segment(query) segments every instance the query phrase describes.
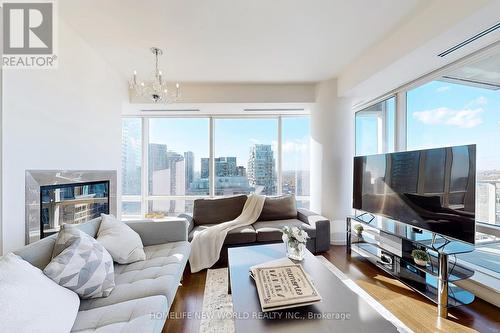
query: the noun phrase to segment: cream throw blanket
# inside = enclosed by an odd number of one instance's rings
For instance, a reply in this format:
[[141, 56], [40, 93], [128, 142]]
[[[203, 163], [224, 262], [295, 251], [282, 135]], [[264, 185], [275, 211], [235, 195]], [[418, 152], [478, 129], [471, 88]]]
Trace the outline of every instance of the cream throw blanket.
[[251, 194], [246, 201], [241, 214], [233, 220], [214, 225], [195, 233], [191, 243], [191, 252], [189, 260], [192, 274], [206, 268], [210, 267], [218, 261], [224, 241], [228, 232], [237, 228], [250, 225], [256, 222], [261, 213], [265, 200], [265, 196], [255, 194]]

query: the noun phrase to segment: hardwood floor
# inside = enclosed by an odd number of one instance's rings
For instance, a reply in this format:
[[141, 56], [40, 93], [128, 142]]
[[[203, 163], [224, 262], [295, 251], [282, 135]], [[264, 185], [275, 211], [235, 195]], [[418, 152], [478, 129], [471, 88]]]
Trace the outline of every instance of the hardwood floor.
[[[472, 332], [476, 331], [488, 333], [500, 333], [500, 309], [480, 299], [476, 299], [472, 304], [450, 309], [448, 319], [439, 319], [436, 314], [436, 306], [425, 298], [421, 296], [373, 265], [355, 254], [350, 257], [345, 254], [345, 246], [331, 246], [330, 250], [322, 255], [325, 257], [402, 321], [410, 328], [416, 332]], [[185, 273], [181, 288], [180, 286], [174, 302], [170, 310], [171, 315], [163, 329], [163, 333], [197, 333], [199, 328], [206, 274], [206, 271], [194, 274]]]
[[450, 309], [448, 319], [442, 319], [436, 316], [436, 305], [398, 281], [369, 262], [354, 254], [351, 258], [346, 255], [344, 246], [332, 246], [329, 251], [323, 254], [326, 258], [341, 270], [415, 332], [472, 332], [476, 331], [496, 333], [500, 332], [500, 311], [497, 307], [477, 298], [472, 304]]

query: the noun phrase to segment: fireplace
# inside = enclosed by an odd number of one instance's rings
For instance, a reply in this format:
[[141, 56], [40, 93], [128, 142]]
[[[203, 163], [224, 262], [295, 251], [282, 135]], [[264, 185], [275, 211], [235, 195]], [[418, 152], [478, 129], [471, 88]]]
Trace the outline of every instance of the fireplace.
[[100, 213], [109, 214], [109, 180], [100, 181], [54, 185], [46, 185], [40, 187], [40, 239], [58, 232], [63, 224], [76, 224], [83, 223], [100, 216]]
[[73, 224], [82, 223], [100, 216], [101, 213], [117, 215], [116, 185], [117, 179], [115, 170], [78, 170], [74, 171], [52, 170], [28, 170], [25, 174], [25, 190], [26, 208], [25, 212], [26, 228], [26, 244], [30, 243], [58, 232], [61, 226], [66, 223]]

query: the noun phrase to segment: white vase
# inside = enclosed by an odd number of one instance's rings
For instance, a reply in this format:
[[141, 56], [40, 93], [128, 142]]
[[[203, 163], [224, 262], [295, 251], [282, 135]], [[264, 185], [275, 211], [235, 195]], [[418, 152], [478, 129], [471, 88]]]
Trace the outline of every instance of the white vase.
[[305, 253], [306, 245], [305, 243], [302, 243], [296, 240], [289, 240], [285, 242], [286, 246], [286, 251], [288, 258], [289, 258], [293, 260], [302, 261], [304, 258]]
[[427, 264], [427, 261], [422, 260], [414, 258], [414, 262], [418, 265], [420, 266], [424, 266], [424, 268]]

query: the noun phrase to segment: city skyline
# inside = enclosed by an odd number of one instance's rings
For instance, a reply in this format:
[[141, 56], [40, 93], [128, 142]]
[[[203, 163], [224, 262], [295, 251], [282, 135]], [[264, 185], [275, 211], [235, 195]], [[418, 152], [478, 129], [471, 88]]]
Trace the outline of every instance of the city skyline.
[[[202, 180], [209, 178], [209, 157], [200, 157], [200, 172], [194, 171], [194, 163], [186, 163], [186, 155], [190, 160], [195, 161], [195, 156], [193, 152], [189, 151], [181, 153], [170, 150], [166, 144], [149, 143], [149, 149], [148, 178], [150, 195], [193, 195], [208, 194], [209, 183]], [[247, 193], [256, 190], [263, 194], [277, 194], [276, 163], [271, 145], [254, 144], [250, 149], [248, 167], [238, 165], [236, 156], [223, 156], [214, 158], [215, 187], [218, 194], [232, 194]], [[234, 193], [228, 193], [234, 187]], [[296, 182], [301, 184], [304, 182]]]
[[[240, 165], [244, 166], [248, 165], [248, 149], [254, 144], [270, 144], [275, 155], [277, 154], [278, 138], [276, 119], [216, 119], [214, 127], [214, 156], [223, 157], [229, 156], [236, 157]], [[149, 143], [168, 144], [171, 149], [178, 152], [192, 151], [198, 159], [209, 156], [209, 118], [158, 118], [149, 121]], [[283, 118], [282, 168], [291, 171], [297, 169], [297, 165], [300, 164], [300, 169], [309, 170], [309, 161], [305, 164], [298, 160], [297, 155], [303, 155], [309, 151], [310, 141], [310, 122], [309, 117], [291, 117]], [[195, 170], [200, 172], [200, 164], [195, 162]]]

